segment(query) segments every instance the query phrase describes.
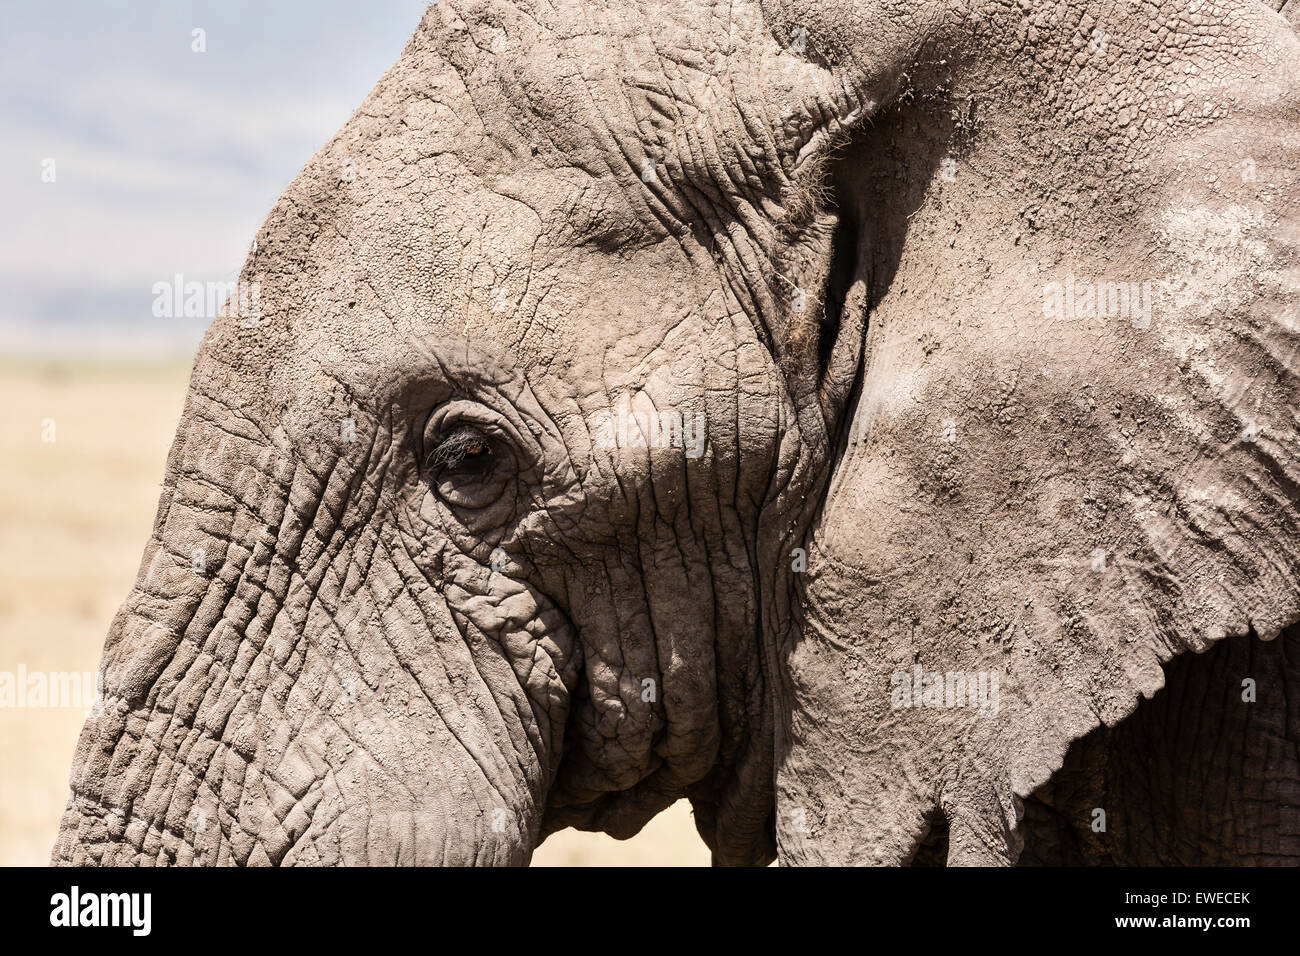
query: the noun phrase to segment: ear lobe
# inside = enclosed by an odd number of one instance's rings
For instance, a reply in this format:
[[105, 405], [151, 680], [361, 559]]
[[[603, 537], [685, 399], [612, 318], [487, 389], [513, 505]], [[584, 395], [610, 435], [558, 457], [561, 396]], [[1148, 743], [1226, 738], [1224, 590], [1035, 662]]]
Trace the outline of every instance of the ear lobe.
[[[777, 356], [793, 392], [801, 404], [817, 402], [831, 440], [846, 420], [846, 409], [862, 368], [862, 350], [868, 322], [873, 263], [876, 256], [871, 228], [864, 220], [861, 201], [851, 177], [839, 177], [838, 170], [828, 172], [826, 182], [815, 185], [806, 201], [811, 212], [782, 224], [781, 239], [772, 257], [774, 299], [780, 307], [779, 320], [771, 324]], [[856, 151], [839, 162], [850, 169]]]
[[823, 295], [824, 305], [819, 341], [818, 364], [825, 374], [844, 319], [854, 281], [861, 273], [860, 228], [854, 208], [847, 204], [839, 206], [838, 220], [832, 240], [831, 257]]
[[[907, 862], [937, 809], [949, 823], [949, 862], [1015, 861], [1019, 804], [1059, 767], [1069, 743], [1103, 722], [1112, 726], [1163, 685], [1163, 662], [1237, 633], [1271, 638], [1300, 615], [1300, 523], [1297, 519], [1300, 296], [1292, 271], [1300, 253], [1295, 177], [1240, 197], [1207, 187], [1202, 170], [1179, 173], [1157, 162], [1088, 208], [1094, 225], [1024, 228], [1014, 176], [980, 177], [974, 170], [997, 167], [997, 153], [962, 158], [971, 181], [950, 187], [933, 167], [899, 153], [885, 187], [870, 194], [880, 218], [906, 221], [896, 276], [875, 295], [849, 437], [809, 543], [807, 575], [801, 575], [802, 635], [786, 652], [781, 695], [787, 710], [778, 733], [778, 843], [783, 862]], [[1255, 128], [1224, 126], [1183, 147], [1216, 156], [1242, 140], [1273, 169], [1295, 169], [1298, 143], [1264, 144]], [[919, 150], [925, 117], [882, 118], [877, 136]], [[955, 677], [999, 688], [992, 713], [949, 692]], [[919, 175], [921, 201], [914, 211], [900, 205]], [[1213, 278], [1207, 280], [1205, 248], [1215, 249]]]

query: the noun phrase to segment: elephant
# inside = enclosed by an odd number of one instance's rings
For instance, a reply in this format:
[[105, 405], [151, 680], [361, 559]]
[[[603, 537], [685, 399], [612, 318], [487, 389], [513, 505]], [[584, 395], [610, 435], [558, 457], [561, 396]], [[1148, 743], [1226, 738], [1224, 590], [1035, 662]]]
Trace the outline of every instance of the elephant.
[[1300, 859], [1300, 630], [1300, 211], [1300, 41], [1279, 0], [731, 0], [439, 0], [353, 117], [295, 177], [256, 234], [233, 295], [201, 343], [138, 580], [111, 624], [101, 663], [103, 693], [78, 740], [55, 864], [524, 865], [545, 837], [569, 826], [626, 838], [684, 797], [715, 865], [1283, 863]]

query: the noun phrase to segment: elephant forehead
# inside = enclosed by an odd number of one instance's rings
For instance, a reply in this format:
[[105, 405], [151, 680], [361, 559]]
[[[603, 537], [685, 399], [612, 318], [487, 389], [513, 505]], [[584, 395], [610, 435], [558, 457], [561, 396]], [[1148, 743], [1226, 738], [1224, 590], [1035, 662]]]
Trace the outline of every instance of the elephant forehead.
[[757, 0], [742, 0], [724, 5], [676, 0], [561, 0], [551, 3], [445, 0], [428, 13], [407, 55], [430, 71], [441, 58], [459, 74], [485, 135], [513, 156], [536, 156], [542, 165], [577, 168], [601, 180], [611, 176], [632, 188], [654, 173], [678, 185], [711, 186], [743, 169], [749, 188], [761, 191], [764, 176], [778, 177], [781, 152], [798, 144], [786, 141], [788, 115], [799, 111], [797, 88], [807, 85], [808, 60], [783, 49], [774, 39]]
[[[260, 286], [260, 322], [224, 316], [213, 333], [244, 366], [285, 369], [318, 367], [335, 377], [369, 381], [413, 351], [446, 358], [467, 342], [512, 370], [562, 382], [581, 376], [587, 399], [631, 389], [659, 396], [677, 381], [696, 381], [707, 364], [738, 364], [728, 356], [753, 344], [730, 319], [737, 307], [690, 219], [703, 199], [689, 188], [685, 156], [719, 157], [688, 140], [724, 123], [720, 114], [710, 119], [690, 98], [739, 62], [740, 35], [753, 39], [762, 28], [755, 6], [747, 22], [738, 7], [729, 26], [709, 14], [685, 29], [692, 11], [654, 2], [636, 9], [562, 2], [549, 7], [444, 1], [430, 10], [400, 59], [346, 125], [290, 185], [258, 234], [242, 278]], [[665, 377], [663, 357], [671, 353], [692, 359]], [[647, 150], [659, 159], [646, 175]]]

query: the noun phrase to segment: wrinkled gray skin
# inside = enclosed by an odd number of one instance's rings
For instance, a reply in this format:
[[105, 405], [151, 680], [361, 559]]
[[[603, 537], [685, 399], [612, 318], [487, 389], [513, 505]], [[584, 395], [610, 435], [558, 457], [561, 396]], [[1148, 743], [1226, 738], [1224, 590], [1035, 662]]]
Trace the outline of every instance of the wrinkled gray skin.
[[[105, 701], [81, 735], [55, 861], [75, 863], [525, 863], [544, 835], [569, 825], [626, 836], [684, 795], [717, 862], [1015, 862], [1276, 861], [1300, 855], [1295, 656], [1273, 639], [1300, 614], [1297, 438], [1300, 42], [1282, 15], [1257, 2], [998, 2], [563, 0], [549, 4], [441, 0], [354, 117], [291, 184], [258, 234], [242, 278], [260, 284], [261, 318], [219, 317], [198, 356], [151, 543], [104, 650]], [[892, 707], [891, 677], [914, 667], [999, 674], [999, 712]], [[706, 417], [706, 449], [610, 447], [592, 423], [621, 403]], [[1073, 277], [1153, 284], [1152, 322], [1045, 310], [1045, 289]], [[474, 467], [446, 449], [470, 433]], [[1111, 829], [1092, 832], [1093, 808], [1106, 807]], [[1257, 703], [1241, 702], [1242, 679], [1257, 680]]]

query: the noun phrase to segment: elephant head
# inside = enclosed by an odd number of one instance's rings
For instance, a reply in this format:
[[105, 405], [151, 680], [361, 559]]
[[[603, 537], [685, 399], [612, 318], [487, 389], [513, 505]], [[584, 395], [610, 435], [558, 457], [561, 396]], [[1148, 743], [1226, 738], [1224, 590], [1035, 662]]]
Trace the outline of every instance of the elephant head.
[[[627, 836], [683, 795], [718, 863], [906, 861], [938, 812], [950, 824], [952, 861], [1015, 859], [1018, 803], [1052, 776], [1073, 739], [1121, 719], [1161, 685], [1168, 658], [1250, 629], [1267, 638], [1298, 617], [1296, 247], [1298, 40], [1279, 15], [1253, 0], [1225, 0], [1211, 17], [1184, 3], [788, 2], [441, 0], [352, 119], [297, 176], [259, 231], [241, 275], [256, 307], [230, 303], [204, 338], [138, 581], [112, 625], [103, 660], [104, 698], [80, 737], [55, 861], [79, 863], [524, 863], [546, 834], [569, 825]], [[899, 706], [899, 689], [917, 672], [920, 704], [935, 672], [979, 675], [980, 707]]]

